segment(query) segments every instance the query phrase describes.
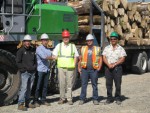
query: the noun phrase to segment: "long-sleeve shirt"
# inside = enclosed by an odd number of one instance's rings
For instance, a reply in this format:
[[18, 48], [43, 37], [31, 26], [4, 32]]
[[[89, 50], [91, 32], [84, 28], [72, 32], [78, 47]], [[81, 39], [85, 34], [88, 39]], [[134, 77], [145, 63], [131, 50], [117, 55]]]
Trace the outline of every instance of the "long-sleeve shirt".
[[17, 51], [16, 60], [17, 65], [19, 70], [21, 71], [19, 72], [26, 72], [24, 71], [32, 72], [36, 72], [37, 61], [36, 60], [35, 49], [31, 47], [29, 48], [21, 47], [23, 48], [21, 48]]
[[38, 47], [37, 47], [36, 51], [37, 61], [37, 70], [40, 72], [46, 72], [50, 70], [50, 66], [49, 68], [50, 64], [49, 60], [48, 60], [45, 58], [52, 56], [52, 54], [51, 50], [42, 45]]

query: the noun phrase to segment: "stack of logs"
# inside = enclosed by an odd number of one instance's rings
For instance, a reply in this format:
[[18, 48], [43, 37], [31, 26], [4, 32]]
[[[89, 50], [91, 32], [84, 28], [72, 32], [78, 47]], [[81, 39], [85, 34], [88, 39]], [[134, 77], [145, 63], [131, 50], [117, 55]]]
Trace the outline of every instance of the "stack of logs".
[[[127, 2], [127, 0], [98, 0], [96, 1], [103, 10], [105, 15], [105, 30], [106, 37], [109, 37], [111, 32], [114, 31], [115, 31], [119, 34], [121, 39], [119, 44], [123, 46], [127, 44], [130, 45], [150, 45], [150, 2]], [[84, 33], [85, 34], [89, 33], [90, 29], [89, 23], [90, 23], [89, 13], [90, 7], [90, 0], [82, 0], [84, 1], [70, 2], [68, 4], [76, 9], [79, 16], [78, 19], [79, 29], [80, 33]], [[96, 25], [100, 25], [101, 23], [101, 17], [95, 13], [94, 12], [93, 20], [93, 24]]]

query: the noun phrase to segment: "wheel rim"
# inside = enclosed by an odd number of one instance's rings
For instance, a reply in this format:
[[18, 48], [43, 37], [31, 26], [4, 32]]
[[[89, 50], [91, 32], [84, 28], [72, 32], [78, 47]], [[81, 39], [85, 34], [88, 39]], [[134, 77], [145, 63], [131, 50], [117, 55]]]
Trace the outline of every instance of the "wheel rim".
[[143, 70], [146, 70], [147, 66], [147, 62], [145, 58], [143, 57], [141, 61], [141, 66]]
[[5, 94], [8, 90], [9, 92], [9, 88], [10, 89], [13, 82], [13, 75], [8, 72], [5, 71], [0, 69], [0, 76], [6, 78], [2, 80], [4, 81], [1, 81], [2, 84], [0, 88], [1, 92], [5, 92]]

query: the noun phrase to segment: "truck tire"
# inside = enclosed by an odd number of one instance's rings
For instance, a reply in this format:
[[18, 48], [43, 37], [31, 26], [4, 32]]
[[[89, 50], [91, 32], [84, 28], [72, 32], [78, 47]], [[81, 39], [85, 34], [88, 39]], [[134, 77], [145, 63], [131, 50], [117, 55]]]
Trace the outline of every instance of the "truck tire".
[[14, 102], [17, 98], [18, 92], [20, 88], [20, 75], [19, 75], [15, 60], [15, 56], [11, 54], [11, 53], [4, 50], [0, 49], [0, 105], [8, 105]]
[[148, 62], [147, 64], [148, 60], [148, 58], [146, 52], [141, 52], [134, 54], [134, 56], [132, 58], [132, 68], [131, 68], [134, 73], [141, 74], [145, 73], [147, 70], [148, 64], [147, 66]]
[[150, 51], [147, 52], [148, 59], [148, 63], [147, 72], [150, 72]]

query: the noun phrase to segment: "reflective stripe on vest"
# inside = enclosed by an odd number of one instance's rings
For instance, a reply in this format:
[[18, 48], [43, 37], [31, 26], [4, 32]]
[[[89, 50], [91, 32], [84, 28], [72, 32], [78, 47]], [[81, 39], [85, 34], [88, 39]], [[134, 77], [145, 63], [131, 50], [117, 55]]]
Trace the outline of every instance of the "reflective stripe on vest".
[[[100, 49], [101, 48], [94, 46], [93, 45], [92, 56], [92, 61], [93, 67], [94, 69], [98, 69], [99, 67], [99, 61], [100, 55], [99, 57]], [[81, 65], [82, 68], [86, 68], [87, 66], [88, 50], [88, 46], [83, 46], [81, 49], [81, 54], [82, 58]]]
[[68, 68], [75, 68], [74, 57], [75, 52], [74, 51], [73, 44], [69, 44], [69, 47], [67, 49], [63, 50], [62, 47], [62, 43], [60, 43], [59, 54], [58, 53], [57, 67]]

